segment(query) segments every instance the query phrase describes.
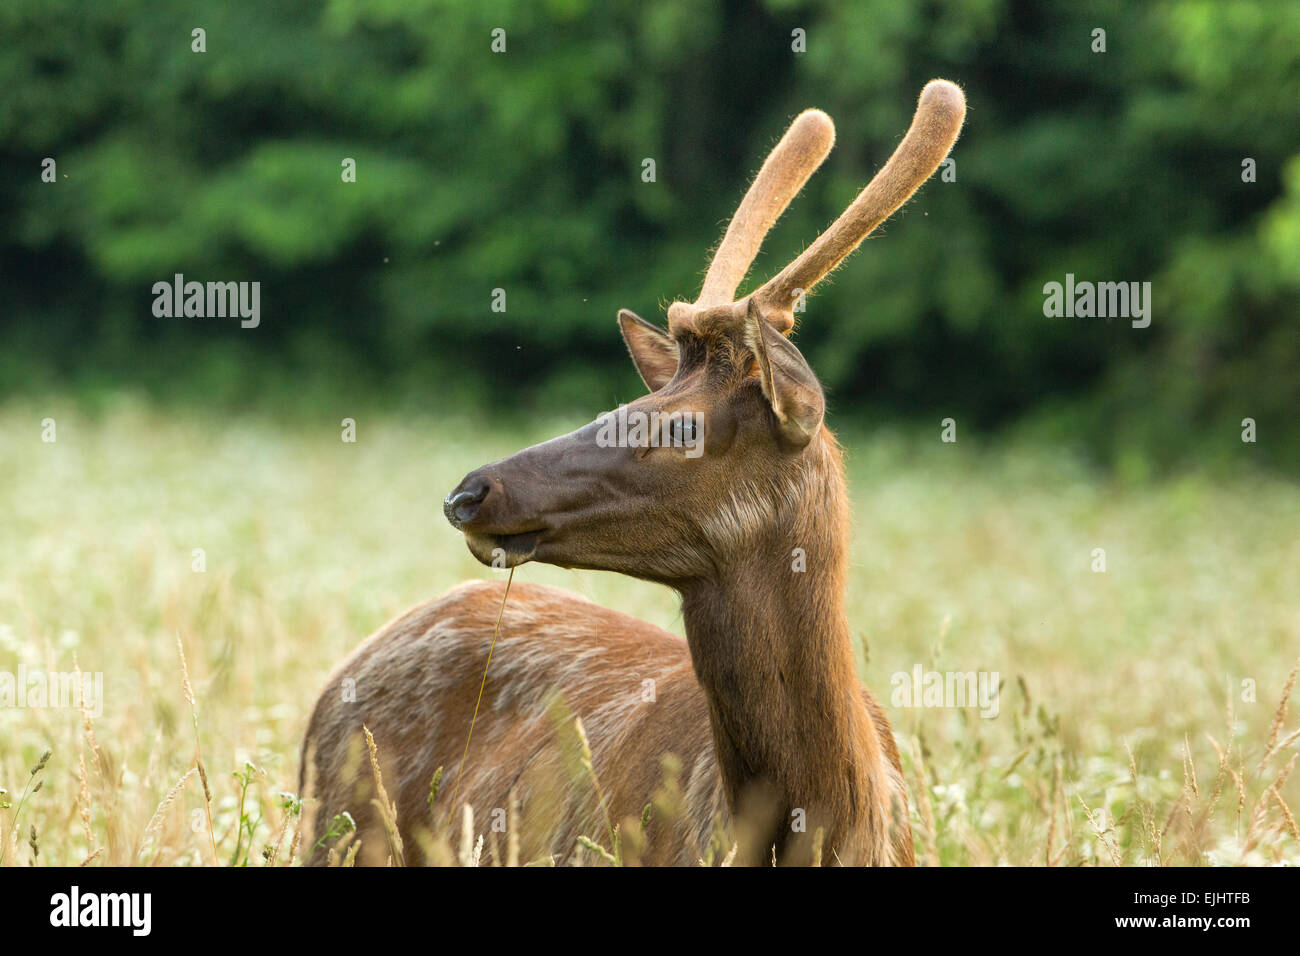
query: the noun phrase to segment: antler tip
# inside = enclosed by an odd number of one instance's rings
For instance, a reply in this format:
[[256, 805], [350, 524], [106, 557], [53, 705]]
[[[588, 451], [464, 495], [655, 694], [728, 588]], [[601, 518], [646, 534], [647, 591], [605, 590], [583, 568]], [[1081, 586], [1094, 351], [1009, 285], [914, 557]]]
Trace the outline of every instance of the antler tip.
[[800, 134], [808, 138], [825, 144], [824, 150], [829, 151], [835, 140], [835, 129], [834, 124], [830, 116], [820, 109], [811, 108], [803, 111], [798, 115], [792, 124], [792, 130], [798, 130]]
[[953, 82], [941, 79], [935, 79], [928, 82], [922, 91], [919, 100], [919, 108], [939, 109], [953, 114], [959, 117], [964, 116], [965, 108], [965, 97], [961, 89]]

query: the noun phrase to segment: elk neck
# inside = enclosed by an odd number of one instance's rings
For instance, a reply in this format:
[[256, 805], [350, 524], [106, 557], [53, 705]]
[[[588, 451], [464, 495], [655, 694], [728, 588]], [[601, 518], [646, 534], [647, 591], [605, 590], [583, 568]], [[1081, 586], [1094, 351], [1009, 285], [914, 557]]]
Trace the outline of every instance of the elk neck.
[[776, 847], [778, 857], [800, 839], [791, 822], [799, 809], [806, 815], [806, 838], [822, 826], [826, 848], [843, 854], [863, 842], [860, 833], [880, 822], [873, 810], [886, 769], [874, 723], [863, 701], [843, 601], [847, 562], [849, 510], [839, 455], [828, 432], [823, 433], [782, 488], [767, 491], [768, 519], [747, 529], [742, 547], [734, 547], [718, 561], [716, 575], [681, 586], [685, 628], [695, 670], [709, 702], [713, 736], [728, 803], [738, 827], [748, 826], [757, 846]]

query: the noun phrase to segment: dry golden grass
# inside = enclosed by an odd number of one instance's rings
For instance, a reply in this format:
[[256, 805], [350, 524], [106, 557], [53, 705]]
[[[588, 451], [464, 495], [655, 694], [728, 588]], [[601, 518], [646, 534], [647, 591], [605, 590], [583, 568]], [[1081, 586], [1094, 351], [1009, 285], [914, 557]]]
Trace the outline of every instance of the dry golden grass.
[[[1291, 482], [1247, 473], [1128, 486], [1097, 475], [1056, 449], [940, 444], [936, 439], [844, 435], [857, 521], [848, 609], [862, 643], [862, 676], [887, 706], [907, 765], [919, 861], [940, 864], [1263, 864], [1300, 861], [1296, 823], [1298, 722], [1287, 710], [1300, 642], [1300, 490]], [[468, 469], [579, 423], [574, 420], [503, 429], [473, 422], [340, 411], [317, 421], [168, 414], [125, 399], [96, 409], [17, 405], [0, 408], [0, 500], [0, 673], [37, 670], [103, 673], [103, 709], [0, 707], [0, 825], [5, 865], [292, 865], [305, 855], [297, 795], [298, 746], [308, 711], [331, 667], [391, 615], [468, 577], [487, 576], [441, 516], [441, 498]], [[891, 678], [918, 665], [929, 671], [998, 671], [1003, 684], [998, 717], [984, 720], [971, 708], [910, 708], [891, 704]], [[666, 590], [624, 578], [527, 565], [516, 578], [558, 584], [681, 633], [675, 598]], [[445, 836], [445, 863], [521, 862], [517, 850], [459, 819]], [[635, 837], [601, 821], [584, 861], [636, 855]], [[339, 418], [357, 417], [357, 444], [340, 442]], [[57, 419], [57, 443], [39, 440], [44, 417]], [[1093, 548], [1106, 549], [1107, 572], [1091, 571]], [[357, 847], [343, 842], [336, 863], [355, 861]], [[203, 548], [206, 571], [192, 571], [196, 548]], [[726, 862], [725, 843], [706, 862]]]

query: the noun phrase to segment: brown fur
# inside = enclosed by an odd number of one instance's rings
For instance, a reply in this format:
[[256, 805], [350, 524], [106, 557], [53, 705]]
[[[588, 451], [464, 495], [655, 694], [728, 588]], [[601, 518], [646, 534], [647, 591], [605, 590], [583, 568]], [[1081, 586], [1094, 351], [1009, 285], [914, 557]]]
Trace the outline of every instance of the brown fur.
[[[516, 581], [511, 588], [461, 790], [461, 802], [470, 803], [482, 831], [494, 810], [508, 808], [513, 788], [524, 824], [520, 850], [524, 861], [550, 855], [563, 863], [573, 858], [579, 833], [600, 838], [605, 824], [588, 790], [573, 786], [560, 764], [556, 728], [545, 707], [549, 693], [557, 690], [584, 724], [592, 746], [594, 766], [615, 821], [637, 820], [663, 784], [662, 754], [675, 754], [682, 767], [679, 784], [685, 799], [685, 818], [666, 831], [653, 817], [647, 830], [646, 864], [694, 864], [706, 851], [715, 823], [730, 819], [711, 734], [708, 702], [693, 671], [687, 644], [675, 635], [560, 589]], [[505, 583], [473, 580], [409, 611], [374, 634], [330, 676], [312, 714], [303, 745], [303, 787], [314, 770], [317, 804], [308, 847], [310, 863], [324, 864], [327, 845], [311, 853], [332, 817], [346, 810], [354, 817], [362, 841], [361, 862], [383, 864], [389, 849], [371, 802], [374, 789], [361, 738], [363, 724], [375, 737], [387, 792], [396, 805], [408, 865], [423, 862], [423, 835], [445, 825], [447, 809]], [[886, 756], [888, 810], [903, 813], [891, 842], [890, 859], [861, 862], [912, 863], [912, 847], [897, 751], [883, 713], [867, 688], [859, 688], [866, 730], [879, 736], [870, 749]], [[436, 768], [445, 768], [436, 819], [426, 803]], [[655, 703], [642, 701], [644, 680], [655, 680]], [[343, 680], [355, 680], [356, 702], [344, 701]]]
[[[324, 862], [329, 822], [346, 810], [357, 822], [363, 863], [382, 863], [399, 851], [371, 800], [379, 790], [361, 744], [363, 726], [372, 732], [407, 862], [424, 862], [428, 836], [468, 804], [481, 834], [505, 822], [524, 859], [575, 860], [580, 837], [605, 840], [611, 823], [622, 825], [628, 854], [648, 863], [690, 864], [705, 856], [720, 825], [739, 863], [912, 864], [906, 788], [889, 724], [874, 697], [858, 682], [843, 600], [847, 571], [848, 502], [838, 447], [823, 423], [826, 402], [819, 382], [786, 334], [793, 326], [791, 289], [808, 289], [828, 273], [935, 170], [959, 132], [965, 103], [956, 86], [936, 80], [925, 87], [912, 128], [883, 170], [830, 229], [787, 269], [751, 296], [729, 303], [769, 228], [830, 148], [834, 131], [824, 113], [803, 113], [764, 165], [728, 229], [697, 302], [669, 306], [669, 334], [625, 311], [618, 317], [626, 344], [651, 393], [627, 406], [636, 414], [692, 412], [702, 417], [702, 456], [685, 455], [680, 447], [601, 440], [603, 419], [470, 473], [443, 503], [448, 518], [483, 563], [538, 561], [626, 573], [671, 586], [680, 594], [687, 641], [563, 591], [520, 583], [509, 594], [460, 791], [456, 780], [502, 598], [502, 583], [469, 583], [412, 610], [373, 635], [331, 678], [314, 710], [303, 746], [303, 792], [314, 779], [318, 804], [309, 852], [312, 862]], [[583, 721], [604, 806], [581, 765], [576, 774], [556, 700]], [[437, 801], [429, 807], [430, 782], [439, 766], [445, 773]], [[652, 801], [659, 806], [641, 840], [638, 819]], [[677, 779], [665, 783], [666, 756], [678, 760]], [[501, 820], [516, 802], [519, 817]]]

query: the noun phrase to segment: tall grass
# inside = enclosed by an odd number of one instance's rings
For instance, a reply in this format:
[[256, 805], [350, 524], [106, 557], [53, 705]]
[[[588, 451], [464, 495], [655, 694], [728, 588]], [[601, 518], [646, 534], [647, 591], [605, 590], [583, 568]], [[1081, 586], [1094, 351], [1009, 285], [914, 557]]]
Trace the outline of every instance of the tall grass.
[[[125, 398], [99, 407], [11, 404], [0, 409], [0, 670], [103, 673], [103, 707], [0, 707], [0, 830], [4, 865], [291, 865], [305, 856], [297, 784], [298, 746], [309, 710], [330, 668], [391, 615], [468, 577], [488, 576], [441, 517], [441, 498], [468, 469], [580, 423], [536, 421], [514, 426], [338, 409], [316, 420], [168, 413]], [[1263, 864], [1300, 861], [1295, 819], [1297, 723], [1284, 702], [1300, 643], [1300, 488], [1283, 479], [1251, 473], [1182, 476], [1158, 483], [1120, 484], [1054, 448], [940, 443], [935, 436], [845, 435], [856, 525], [848, 605], [861, 644], [861, 672], [894, 722], [910, 785], [919, 861], [937, 864]], [[681, 633], [677, 601], [662, 588], [616, 576], [527, 565], [516, 579], [558, 584]], [[995, 719], [968, 707], [904, 707], [891, 702], [893, 678], [920, 665], [925, 671], [999, 672], [1002, 690]], [[447, 862], [502, 862], [511, 852], [462, 820], [453, 823]], [[615, 825], [601, 821], [583, 858], [594, 865], [615, 859]], [[340, 419], [357, 418], [357, 443], [340, 441]], [[41, 442], [44, 418], [56, 419], [57, 442]], [[1096, 548], [1105, 549], [1106, 571], [1093, 571]]]

